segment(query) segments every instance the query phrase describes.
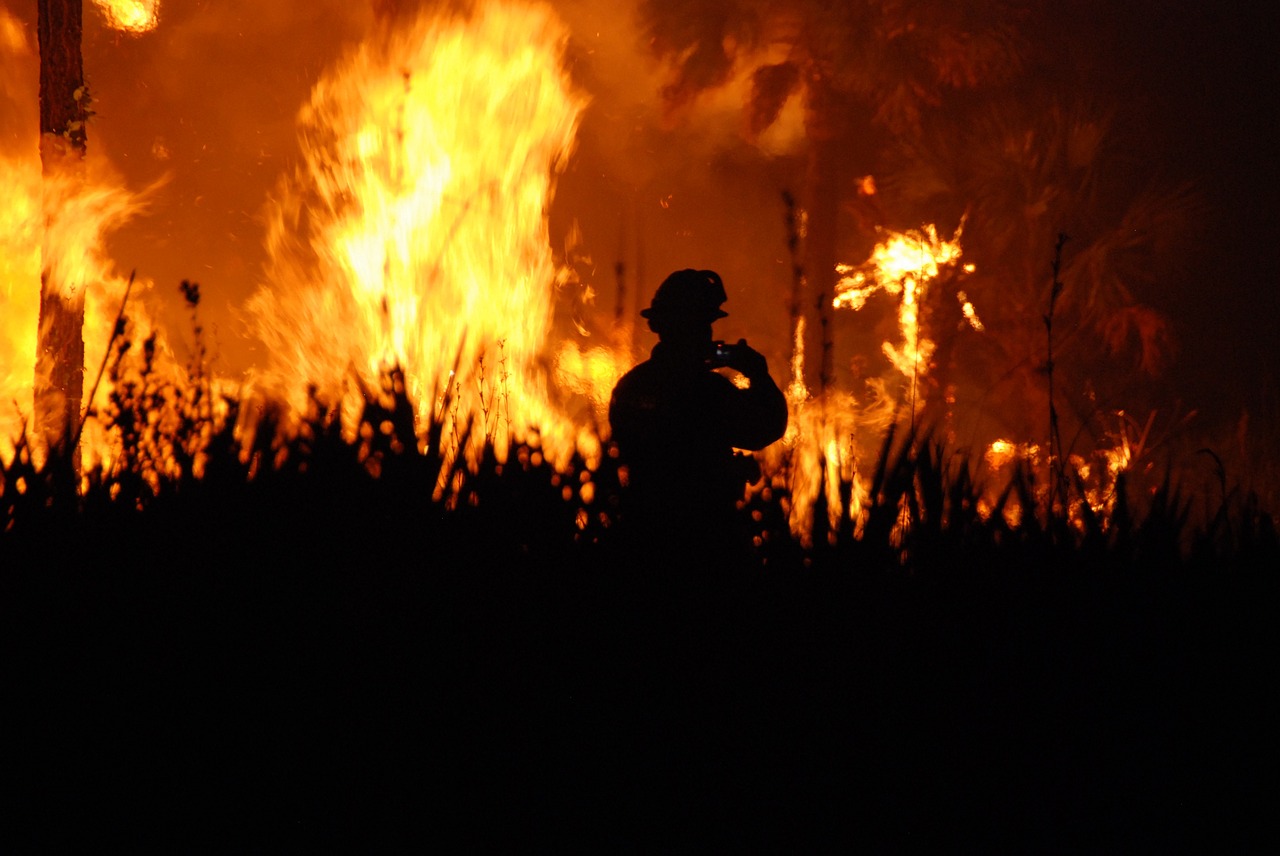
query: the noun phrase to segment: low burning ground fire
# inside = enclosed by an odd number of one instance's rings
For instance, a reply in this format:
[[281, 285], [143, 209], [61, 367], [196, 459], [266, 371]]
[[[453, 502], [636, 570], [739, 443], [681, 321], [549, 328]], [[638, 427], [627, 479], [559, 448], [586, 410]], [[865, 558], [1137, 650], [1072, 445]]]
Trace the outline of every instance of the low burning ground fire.
[[[247, 312], [267, 355], [238, 395], [283, 402], [292, 414], [306, 414], [314, 399], [343, 409], [350, 435], [361, 400], [391, 368], [401, 368], [419, 420], [445, 419], [455, 438], [472, 425], [466, 458], [475, 467], [488, 444], [505, 461], [510, 441], [535, 443], [553, 465], [565, 467], [576, 452], [593, 467], [602, 453], [599, 433], [612, 384], [639, 356], [621, 344], [584, 349], [557, 336], [553, 320], [557, 290], [575, 276], [552, 252], [547, 219], [558, 176], [570, 160], [587, 98], [564, 68], [568, 31], [549, 8], [532, 3], [485, 3], [468, 12], [379, 21], [363, 41], [325, 71], [298, 115], [301, 162], [280, 181], [266, 209], [268, 264]], [[926, 290], [960, 282], [974, 267], [963, 263], [959, 231], [948, 241], [927, 225], [908, 233], [882, 231], [870, 259], [842, 267], [833, 309], [858, 311], [879, 292], [898, 302], [896, 335], [882, 344], [892, 370], [868, 381], [865, 394], [831, 391], [815, 397], [804, 384], [803, 328], [795, 330], [788, 394], [792, 412], [788, 435], [761, 456], [766, 479], [756, 490], [786, 490], [791, 528], [803, 541], [811, 537], [815, 507], [825, 510], [828, 527], [861, 526], [879, 441], [892, 425], [917, 424], [935, 348], [920, 323]], [[108, 259], [102, 241], [144, 202], [100, 169], [42, 178], [34, 150], [0, 160], [0, 175], [9, 191], [0, 226], [0, 283], [4, 290], [0, 431], [5, 457], [32, 410], [42, 249], [47, 275], [85, 305], [85, 410], [102, 407], [110, 382], [93, 392], [128, 280]], [[132, 33], [163, 25], [158, 3], [101, 3], [111, 25]], [[1014, 456], [1039, 465], [1035, 444], [991, 438], [987, 458], [993, 470]], [[112, 440], [90, 416], [83, 441], [88, 466], [113, 461]], [[29, 64], [34, 47], [12, 20], [0, 20], [7, 56]], [[149, 336], [145, 281], [129, 297], [130, 337]], [[983, 331], [979, 308], [958, 288], [954, 297], [974, 334]], [[1109, 481], [1129, 463], [1130, 446], [1103, 453]], [[1095, 510], [1106, 510], [1106, 484], [1089, 499]], [[571, 415], [570, 399], [585, 398], [591, 406]], [[180, 376], [162, 341], [165, 371]], [[628, 331], [619, 330], [614, 342], [630, 342]], [[955, 390], [941, 391], [949, 407]]]

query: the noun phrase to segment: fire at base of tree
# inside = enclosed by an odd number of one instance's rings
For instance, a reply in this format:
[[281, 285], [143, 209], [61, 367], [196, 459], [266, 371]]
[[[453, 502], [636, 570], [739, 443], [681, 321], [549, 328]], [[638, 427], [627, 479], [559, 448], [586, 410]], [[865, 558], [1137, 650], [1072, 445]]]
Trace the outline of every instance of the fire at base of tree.
[[[26, 551], [64, 527], [146, 526], [152, 516], [201, 526], [204, 514], [229, 515], [257, 527], [241, 510], [278, 491], [303, 490], [308, 497], [293, 525], [311, 529], [305, 515], [316, 508], [351, 509], [351, 490], [376, 498], [380, 515], [402, 506], [439, 525], [432, 537], [464, 544], [475, 526], [495, 531], [483, 544], [510, 558], [525, 556], [559, 565], [568, 555], [591, 554], [609, 543], [626, 478], [613, 453], [552, 464], [536, 440], [495, 439], [492, 425], [455, 419], [450, 390], [443, 390], [423, 423], [399, 368], [384, 369], [376, 386], [362, 386], [358, 413], [344, 413], [345, 402], [326, 401], [315, 391], [302, 417], [267, 399], [241, 400], [197, 361], [180, 370], [159, 360], [156, 332], [135, 340], [123, 320], [104, 360], [107, 400], [88, 414], [97, 425], [101, 451], [78, 473], [65, 451], [37, 461], [27, 435], [18, 436], [13, 454], [0, 461], [0, 545]], [[854, 477], [831, 471], [833, 491], [847, 503], [859, 492], [857, 517], [846, 517], [817, 541], [793, 535], [786, 467], [750, 486], [739, 508], [753, 534], [754, 559], [741, 573], [798, 571], [802, 568], [932, 575], [1051, 564], [1158, 570], [1268, 567], [1278, 548], [1275, 521], [1254, 495], [1226, 490], [1206, 509], [1197, 509], [1168, 471], [1128, 474], [1121, 464], [1100, 482], [1086, 468], [1066, 468], [1062, 498], [1051, 507], [1033, 463], [1038, 452], [996, 443], [982, 462], [970, 460], [927, 432], [904, 427], [889, 429], [863, 487]], [[1008, 473], [994, 493], [982, 476]], [[195, 310], [199, 286], [183, 283]], [[481, 450], [475, 458], [460, 454], [467, 447]], [[237, 532], [228, 522], [210, 528]], [[1090, 492], [1107, 485], [1106, 497]]]

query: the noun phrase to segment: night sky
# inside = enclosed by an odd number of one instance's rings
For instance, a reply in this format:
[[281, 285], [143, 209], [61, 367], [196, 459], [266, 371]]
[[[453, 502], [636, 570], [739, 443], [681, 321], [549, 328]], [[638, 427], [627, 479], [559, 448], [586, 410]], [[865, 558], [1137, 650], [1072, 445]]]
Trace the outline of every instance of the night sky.
[[1099, 84], [1122, 105], [1122, 116], [1135, 139], [1147, 135], [1150, 155], [1172, 179], [1190, 180], [1206, 204], [1203, 226], [1187, 275], [1153, 298], [1175, 320], [1181, 349], [1175, 371], [1191, 400], [1230, 410], [1247, 404], [1255, 414], [1277, 417], [1277, 372], [1280, 356], [1275, 327], [1280, 315], [1280, 278], [1270, 257], [1280, 242], [1277, 229], [1276, 108], [1275, 11], [1245, 3], [1207, 4], [1117, 3], [1068, 4], [1064, 23], [1089, 33], [1099, 20], [1096, 74]]
[[[1182, 409], [1200, 408], [1205, 424], [1232, 425], [1246, 407], [1254, 419], [1277, 419], [1280, 295], [1274, 251], [1280, 244], [1276, 223], [1274, 14], [1246, 5], [1078, 2], [1043, 7], [1027, 36], [1056, 59], [1037, 68], [1072, 68], [1079, 87], [1116, 106], [1119, 141], [1170, 183], [1191, 182], [1204, 206], [1185, 272], [1156, 292], [1138, 296], [1172, 318], [1180, 350], [1170, 376]], [[260, 215], [267, 192], [297, 154], [293, 117], [322, 69], [368, 27], [369, 11], [341, 0], [301, 0], [264, 4], [248, 0], [165, 0], [159, 31], [136, 38], [109, 32], [86, 3], [85, 60], [98, 111], [88, 134], [91, 157], [108, 159], [136, 190], [153, 185], [146, 210], [110, 243], [118, 264], [156, 282], [155, 295], [179, 330], [186, 324], [176, 287], [181, 278], [201, 281], [207, 324], [216, 331], [224, 372], [240, 372], [256, 359], [252, 345], [241, 339], [240, 306], [257, 285], [262, 260]], [[646, 296], [666, 272], [679, 267], [715, 267], [725, 275], [732, 314], [720, 332], [728, 338], [746, 334], [779, 365], [788, 346], [783, 307], [787, 276], [779, 194], [788, 181], [785, 168], [756, 153], [744, 155], [737, 117], [711, 106], [690, 126], [665, 128], [656, 88], [662, 80], [630, 18], [612, 4], [571, 1], [556, 3], [573, 30], [574, 76], [594, 97], [581, 130], [578, 153], [562, 180], [552, 214], [553, 244], [578, 220], [595, 266], [582, 271], [601, 295], [600, 312], [611, 315], [615, 260], [624, 260]], [[34, 34], [35, 3], [5, 0], [5, 7]], [[30, 133], [8, 110], [4, 132], [6, 151]]]

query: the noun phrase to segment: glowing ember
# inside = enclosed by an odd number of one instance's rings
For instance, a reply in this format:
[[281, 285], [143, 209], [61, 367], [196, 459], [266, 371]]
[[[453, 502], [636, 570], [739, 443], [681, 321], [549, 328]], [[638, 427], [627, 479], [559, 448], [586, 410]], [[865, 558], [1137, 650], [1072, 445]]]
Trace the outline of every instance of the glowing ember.
[[1029, 443], [1016, 443], [1003, 439], [997, 439], [990, 444], [985, 454], [984, 458], [987, 465], [991, 470], [996, 471], [1018, 460], [1026, 462], [1033, 467], [1038, 466], [1040, 451], [1039, 446]]
[[142, 34], [152, 30], [158, 25], [160, 0], [93, 0], [94, 4], [104, 16], [109, 26], [114, 29], [133, 34]]
[[544, 453], [555, 462], [590, 440], [550, 405], [546, 389], [544, 345], [549, 331], [557, 269], [551, 255], [546, 216], [556, 174], [566, 163], [585, 101], [568, 82], [561, 59], [567, 31], [546, 6], [502, 2], [484, 4], [468, 15], [422, 16], [393, 30], [381, 30], [321, 78], [299, 117], [303, 164], [282, 186], [269, 212], [267, 281], [249, 305], [269, 358], [259, 383], [301, 409], [307, 384], [316, 384], [321, 396], [357, 404], [356, 377], [369, 386], [388, 365], [401, 365], [421, 416], [437, 406], [446, 390], [453, 394], [452, 413], [459, 426], [474, 424], [471, 460], [488, 434], [504, 457], [508, 430], [519, 438], [529, 426], [538, 426]]
[[[973, 329], [981, 332], [985, 329], [981, 321], [978, 317], [974, 306], [964, 291], [958, 291], [957, 298], [961, 306], [962, 313]], [[966, 272], [972, 272], [972, 265], [966, 267]]]

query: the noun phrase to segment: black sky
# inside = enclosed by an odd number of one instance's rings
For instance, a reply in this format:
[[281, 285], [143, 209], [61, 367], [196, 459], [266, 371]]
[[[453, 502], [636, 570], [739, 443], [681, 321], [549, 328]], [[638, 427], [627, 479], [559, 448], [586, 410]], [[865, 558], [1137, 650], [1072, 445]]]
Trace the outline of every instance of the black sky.
[[1097, 46], [1088, 59], [1093, 85], [1117, 102], [1123, 137], [1140, 145], [1169, 181], [1190, 181], [1206, 206], [1188, 272], [1156, 299], [1175, 321], [1181, 348], [1175, 372], [1190, 401], [1228, 413], [1246, 405], [1257, 415], [1277, 416], [1277, 368], [1280, 358], [1276, 325], [1280, 318], [1280, 276], [1273, 258], [1280, 241], [1277, 223], [1276, 115], [1276, 13], [1262, 4], [1169, 4], [1142, 2], [1067, 4], [1057, 12], [1062, 25], [1073, 30], [1072, 43]]

